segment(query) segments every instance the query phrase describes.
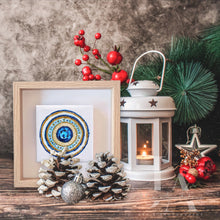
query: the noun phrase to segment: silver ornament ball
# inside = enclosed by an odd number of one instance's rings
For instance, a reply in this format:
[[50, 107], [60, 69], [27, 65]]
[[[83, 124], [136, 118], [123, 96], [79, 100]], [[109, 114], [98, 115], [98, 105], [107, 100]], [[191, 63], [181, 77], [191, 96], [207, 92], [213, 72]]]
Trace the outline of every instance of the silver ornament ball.
[[61, 192], [61, 196], [64, 201], [69, 204], [73, 204], [77, 203], [83, 198], [85, 191], [85, 190], [81, 184], [77, 182], [71, 181], [67, 182], [62, 186]]

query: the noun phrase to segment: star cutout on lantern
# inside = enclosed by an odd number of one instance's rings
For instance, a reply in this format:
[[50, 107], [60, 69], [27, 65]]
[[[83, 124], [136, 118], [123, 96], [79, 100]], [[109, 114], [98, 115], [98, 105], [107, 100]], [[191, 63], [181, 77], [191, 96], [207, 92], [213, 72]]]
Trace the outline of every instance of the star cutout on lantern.
[[123, 106], [123, 108], [126, 102], [124, 99], [120, 102], [120, 106]]
[[155, 106], [156, 107], [158, 106], [156, 105], [158, 101], [155, 101], [153, 98], [151, 102], [150, 100], [149, 102], [151, 105], [151, 107]]
[[139, 83], [139, 82], [136, 81], [131, 84], [135, 86]]
[[191, 141], [190, 144], [179, 145], [175, 145], [178, 149], [182, 150], [186, 150], [191, 152], [192, 151], [197, 149], [200, 152], [201, 156], [202, 157], [203, 157], [207, 154], [213, 150], [218, 146], [216, 145], [203, 145], [201, 144], [198, 136], [197, 133], [194, 133]]

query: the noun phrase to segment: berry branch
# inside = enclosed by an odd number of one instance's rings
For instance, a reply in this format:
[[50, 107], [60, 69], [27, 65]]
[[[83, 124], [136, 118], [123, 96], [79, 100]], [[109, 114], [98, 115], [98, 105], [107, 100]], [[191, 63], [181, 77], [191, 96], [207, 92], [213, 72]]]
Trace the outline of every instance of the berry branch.
[[[85, 36], [85, 32], [84, 30], [80, 30], [77, 35], [74, 36], [74, 42], [75, 46], [79, 47], [81, 55], [82, 55], [82, 60], [85, 61], [88, 66], [84, 66], [82, 69], [83, 78], [81, 78], [85, 81], [92, 80], [100, 80], [102, 76], [98, 75], [93, 75], [93, 70], [97, 70], [107, 74], [110, 74], [112, 76], [111, 80], [120, 80], [122, 84], [123, 82], [127, 82], [128, 78], [128, 76], [127, 72], [119, 68], [119, 64], [122, 62], [123, 58], [119, 51], [120, 47], [115, 46], [114, 51], [110, 51], [107, 55], [106, 60], [107, 58], [107, 63], [102, 57], [98, 49], [94, 48], [97, 40], [101, 39], [101, 34], [96, 32], [95, 37], [95, 41], [92, 48], [88, 45], [87, 44], [86, 46], [84, 34]], [[107, 69], [98, 66], [91, 61], [90, 60], [91, 52], [95, 59], [102, 61], [101, 62]], [[81, 59], [76, 59], [75, 61], [75, 65], [79, 66], [84, 63], [82, 63]]]
[[106, 70], [96, 66], [96, 65], [93, 64], [88, 61], [87, 62], [89, 66], [90, 64], [90, 66], [95, 68], [103, 72], [111, 75], [111, 72], [110, 72]]
[[[91, 63], [87, 60], [89, 60], [89, 56], [88, 55], [83, 53], [81, 48], [80, 47], [80, 51], [83, 56], [82, 57], [83, 60], [87, 62], [88, 66], [89, 64], [90, 66], [95, 68], [105, 73], [110, 74], [112, 73], [108, 71], [99, 67], [94, 64]], [[100, 60], [104, 62], [104, 61], [100, 56]], [[112, 70], [110, 66], [108, 66], [110, 70], [111, 72]], [[108, 65], [107, 62], [106, 65]]]
[[109, 64], [105, 62], [103, 58], [102, 60], [101, 56], [100, 59], [103, 63], [105, 65], [109, 68], [112, 73], [113, 70], [113, 72], [117, 70], [113, 67], [111, 69], [110, 65], [107, 65]]

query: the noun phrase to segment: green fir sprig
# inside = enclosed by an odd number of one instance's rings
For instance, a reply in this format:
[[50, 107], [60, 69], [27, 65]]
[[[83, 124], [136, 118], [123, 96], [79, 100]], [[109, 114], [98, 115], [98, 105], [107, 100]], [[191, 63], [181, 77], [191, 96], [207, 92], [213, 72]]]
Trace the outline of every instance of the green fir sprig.
[[176, 64], [183, 61], [191, 62], [192, 61], [196, 62], [200, 62], [203, 60], [206, 53], [206, 50], [203, 42], [198, 40], [198, 38], [181, 37], [177, 38], [178, 37], [172, 37], [170, 48], [169, 48], [165, 51], [165, 55], [168, 59], [172, 61], [172, 63]]
[[214, 74], [209, 71], [203, 67], [201, 63], [197, 62], [184, 62], [184, 61], [175, 65], [175, 68], [172, 69], [173, 73], [170, 73], [165, 83], [164, 93], [170, 96], [174, 99], [176, 106], [177, 110], [174, 118], [174, 122], [178, 122], [180, 124], [190, 124], [199, 120], [206, 117], [214, 108], [216, 102], [218, 89], [214, 78]]
[[220, 25], [215, 25], [217, 26], [213, 26], [206, 29], [201, 33], [201, 39], [205, 46], [207, 51], [208, 51], [207, 55], [204, 60], [208, 60], [209, 61], [208, 66], [214, 73], [219, 74], [220, 72], [220, 64], [219, 66], [220, 58]]

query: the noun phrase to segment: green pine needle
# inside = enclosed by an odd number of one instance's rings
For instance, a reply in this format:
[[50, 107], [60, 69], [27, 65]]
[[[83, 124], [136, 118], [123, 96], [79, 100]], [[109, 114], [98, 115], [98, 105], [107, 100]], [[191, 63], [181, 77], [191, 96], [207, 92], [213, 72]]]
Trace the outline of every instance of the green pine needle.
[[170, 96], [174, 99], [177, 109], [174, 118], [174, 122], [178, 122], [180, 125], [183, 124], [187, 125], [195, 122], [206, 117], [213, 109], [216, 102], [218, 89], [217, 88], [216, 82], [214, 79], [214, 74], [209, 71], [202, 66], [201, 63], [187, 62], [181, 62], [173, 68], [173, 72], [165, 82], [165, 86], [166, 94]]
[[157, 65], [151, 64], [146, 65], [148, 64], [144, 64], [142, 65], [138, 65], [134, 73], [134, 79], [143, 80], [150, 80], [157, 81], [157, 77], [161, 75], [162, 65], [161, 67]]
[[203, 34], [202, 39], [206, 44], [209, 51], [212, 54], [218, 59], [220, 59], [220, 25], [216, 26], [214, 26], [209, 28], [205, 30]]
[[191, 39], [186, 37], [176, 38], [173, 37], [171, 43], [171, 47], [167, 54], [166, 53], [166, 57], [174, 63], [178, 63], [182, 61], [186, 61], [190, 62], [192, 61], [196, 62], [196, 61], [200, 62], [203, 60], [206, 53], [206, 50], [204, 46], [204, 43], [195, 38]]
[[216, 25], [218, 26], [213, 26], [209, 28], [204, 31], [203, 32], [201, 38], [202, 36], [202, 42], [204, 42], [206, 49], [208, 53], [205, 60], [208, 60], [211, 68], [214, 64], [215, 65], [218, 71], [215, 72], [219, 74], [219, 70], [220, 52], [220, 25]]

